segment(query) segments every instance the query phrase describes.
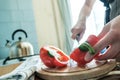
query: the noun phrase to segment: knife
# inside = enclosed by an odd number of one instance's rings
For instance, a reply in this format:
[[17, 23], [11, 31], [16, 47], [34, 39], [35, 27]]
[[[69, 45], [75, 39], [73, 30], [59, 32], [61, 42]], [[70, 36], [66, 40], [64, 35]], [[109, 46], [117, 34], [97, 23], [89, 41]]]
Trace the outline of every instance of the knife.
[[80, 36], [80, 34], [77, 34], [75, 40], [74, 39], [73, 44], [72, 51], [79, 46]]
[[[70, 52], [75, 51], [73, 50], [79, 46], [80, 37], [80, 34], [77, 34], [76, 38], [73, 42], [73, 44], [72, 51]], [[70, 65], [70, 67], [72, 67], [76, 65], [77, 64], [74, 60], [70, 59], [70, 63], [69, 61]]]
[[76, 37], [77, 42], [79, 43], [80, 39], [80, 34], [77, 34]]

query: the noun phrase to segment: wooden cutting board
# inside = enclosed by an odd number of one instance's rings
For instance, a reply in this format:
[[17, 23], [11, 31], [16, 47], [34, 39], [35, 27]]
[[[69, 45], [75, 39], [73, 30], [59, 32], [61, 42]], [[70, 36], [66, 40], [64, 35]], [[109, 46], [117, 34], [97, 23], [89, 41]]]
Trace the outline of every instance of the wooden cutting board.
[[71, 65], [73, 66], [69, 65], [67, 67], [61, 68], [47, 68], [47, 67], [43, 65], [36, 73], [36, 75], [37, 75], [42, 78], [46, 80], [77, 80], [86, 79], [93, 78], [105, 75], [106, 74], [112, 70], [116, 65], [116, 61], [114, 60], [103, 61], [99, 62], [94, 60], [93, 61], [89, 63], [84, 66], [80, 67], [77, 66], [77, 64]]

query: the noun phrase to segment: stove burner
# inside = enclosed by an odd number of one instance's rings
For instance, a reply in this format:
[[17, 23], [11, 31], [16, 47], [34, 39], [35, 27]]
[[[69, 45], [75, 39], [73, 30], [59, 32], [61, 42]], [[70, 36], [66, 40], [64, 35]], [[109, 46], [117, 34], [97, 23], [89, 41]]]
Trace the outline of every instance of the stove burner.
[[18, 59], [16, 60], [20, 61], [24, 61], [27, 60], [22, 58], [24, 57], [12, 58], [8, 57], [3, 61], [3, 65], [5, 65], [8, 60]]

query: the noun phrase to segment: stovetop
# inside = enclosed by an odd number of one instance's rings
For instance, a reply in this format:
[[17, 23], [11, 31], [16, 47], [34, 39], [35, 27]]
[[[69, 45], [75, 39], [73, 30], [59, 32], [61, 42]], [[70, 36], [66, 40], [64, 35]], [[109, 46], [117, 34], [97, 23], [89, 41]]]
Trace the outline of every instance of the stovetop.
[[19, 61], [18, 59], [14, 59], [6, 61], [6, 63], [4, 65], [3, 63], [5, 59], [1, 59], [0, 62], [0, 66], [4, 66], [17, 63], [22, 62], [24, 61]]
[[0, 62], [0, 66], [3, 66], [13, 64], [25, 61], [26, 59], [31, 57], [32, 56], [37, 56], [38, 54], [34, 55], [33, 55], [20, 58], [12, 59], [8, 59], [7, 61], [5, 57], [5, 59], [1, 59]]

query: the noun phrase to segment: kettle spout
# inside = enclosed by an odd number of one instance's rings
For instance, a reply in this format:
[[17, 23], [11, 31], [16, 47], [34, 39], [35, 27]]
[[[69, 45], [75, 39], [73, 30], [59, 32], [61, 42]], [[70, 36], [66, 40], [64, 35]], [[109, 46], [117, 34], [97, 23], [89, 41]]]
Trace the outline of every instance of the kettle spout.
[[9, 48], [11, 47], [11, 42], [8, 40], [6, 40], [6, 42], [5, 46]]

